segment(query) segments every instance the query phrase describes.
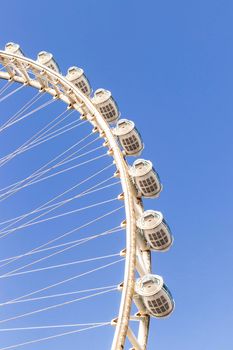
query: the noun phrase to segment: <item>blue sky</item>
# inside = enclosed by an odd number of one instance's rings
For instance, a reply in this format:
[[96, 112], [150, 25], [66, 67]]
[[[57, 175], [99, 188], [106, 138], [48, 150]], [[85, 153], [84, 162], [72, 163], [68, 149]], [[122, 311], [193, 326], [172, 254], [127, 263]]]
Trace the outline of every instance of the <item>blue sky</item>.
[[[47, 50], [54, 54], [64, 74], [71, 65], [83, 67], [94, 88], [103, 87], [111, 90], [119, 105], [123, 117], [134, 120], [143, 137], [146, 146], [142, 157], [152, 160], [162, 179], [164, 189], [158, 201], [144, 200], [146, 209], [156, 209], [163, 212], [172, 229], [175, 241], [171, 250], [164, 254], [153, 253], [153, 272], [163, 276], [174, 296], [176, 303], [176, 310], [170, 318], [163, 320], [152, 320], [148, 349], [201, 349], [228, 349], [233, 347], [232, 329], [233, 315], [232, 294], [233, 290], [232, 275], [233, 222], [232, 217], [232, 177], [233, 173], [232, 158], [232, 92], [233, 70], [232, 27], [233, 1], [202, 0], [190, 1], [129, 1], [70, 1], [50, 2], [42, 0], [36, 4], [22, 0], [8, 4], [2, 3], [1, 29], [0, 45], [3, 49], [7, 41], [19, 42], [27, 56], [34, 58], [40, 50]], [[70, 345], [77, 341], [78, 347], [89, 349], [83, 339], [73, 335], [67, 342], [55, 344]], [[101, 342], [103, 333], [93, 331], [95, 342]], [[13, 340], [4, 338], [6, 344], [17, 343], [17, 334]], [[55, 345], [50, 341], [48, 350]]]

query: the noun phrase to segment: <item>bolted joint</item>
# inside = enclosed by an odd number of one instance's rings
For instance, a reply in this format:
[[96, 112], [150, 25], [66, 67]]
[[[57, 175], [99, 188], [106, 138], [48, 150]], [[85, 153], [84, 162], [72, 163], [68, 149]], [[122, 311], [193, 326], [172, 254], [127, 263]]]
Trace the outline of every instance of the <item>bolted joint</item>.
[[112, 326], [116, 326], [118, 321], [118, 318], [113, 319], [111, 320], [111, 324]]
[[106, 135], [104, 131], [102, 129], [99, 134], [100, 137], [102, 138], [106, 137]]
[[139, 310], [136, 314], [135, 312], [135, 317], [139, 318], [140, 319], [144, 318], [149, 316], [149, 315], [146, 311], [146, 309], [143, 313], [143, 311], [140, 312]]
[[125, 257], [126, 255], [126, 248], [124, 248], [124, 249], [120, 251], [120, 256]]
[[89, 120], [93, 121], [93, 120], [97, 119], [96, 118], [95, 114], [91, 114], [89, 118]]
[[107, 150], [107, 155], [112, 156], [113, 154], [114, 153], [112, 148], [109, 148], [108, 152]]
[[74, 109], [74, 107], [72, 103], [71, 103], [67, 106], [67, 110]]
[[80, 120], [87, 120], [87, 116], [83, 114], [80, 116]]
[[119, 194], [117, 198], [119, 200], [124, 200], [125, 199], [124, 192], [120, 194]]
[[92, 133], [98, 133], [98, 131], [99, 131], [97, 126], [96, 126], [92, 129]]
[[70, 88], [66, 90], [66, 95], [71, 96], [73, 96], [73, 90]]
[[120, 171], [117, 169], [114, 174], [114, 177], [119, 178], [120, 178]]
[[117, 289], [118, 291], [122, 291], [124, 286], [124, 282], [120, 282], [122, 283], [118, 284]]
[[124, 220], [122, 221], [120, 226], [123, 228], [126, 227], [127, 223], [126, 220]]
[[104, 146], [102, 147], [108, 147], [109, 145], [109, 143], [107, 139], [102, 145]]

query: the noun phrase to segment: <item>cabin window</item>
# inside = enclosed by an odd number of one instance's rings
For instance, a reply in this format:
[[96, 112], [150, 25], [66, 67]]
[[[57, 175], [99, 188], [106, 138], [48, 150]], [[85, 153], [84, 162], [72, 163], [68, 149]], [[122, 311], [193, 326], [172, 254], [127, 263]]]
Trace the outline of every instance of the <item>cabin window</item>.
[[139, 180], [139, 183], [140, 187], [143, 192], [148, 193], [153, 192], [153, 191], [158, 189], [158, 187], [156, 183], [154, 178], [152, 176], [144, 180]]
[[148, 305], [151, 310], [154, 314], [160, 314], [166, 312], [170, 308], [168, 303], [164, 296], [161, 296], [161, 297], [154, 300], [148, 300]]
[[86, 82], [82, 80], [78, 82], [75, 84], [83, 93], [88, 93], [88, 89], [85, 83]]
[[136, 137], [134, 136], [136, 135], [133, 135], [127, 138], [124, 138], [122, 139], [122, 143], [124, 147], [127, 151], [132, 151], [136, 150], [140, 148], [140, 145]]
[[166, 244], [169, 241], [165, 231], [161, 230], [159, 231], [155, 232], [157, 233], [149, 234], [148, 236], [152, 244], [156, 245], [154, 246], [159, 246], [159, 247]]
[[166, 300], [164, 296], [161, 296], [161, 300], [164, 302], [166, 302]]
[[103, 106], [100, 107], [100, 111], [103, 115], [103, 117], [107, 119], [111, 119], [115, 117], [117, 115], [114, 107], [112, 104], [107, 104], [109, 105]]

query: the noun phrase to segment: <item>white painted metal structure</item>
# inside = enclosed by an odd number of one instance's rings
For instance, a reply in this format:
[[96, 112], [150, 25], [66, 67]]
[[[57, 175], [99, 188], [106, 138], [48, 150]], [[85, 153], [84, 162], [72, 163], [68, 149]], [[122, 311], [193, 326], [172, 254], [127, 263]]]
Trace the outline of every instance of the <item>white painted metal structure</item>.
[[[132, 344], [132, 349], [143, 350], [147, 349], [147, 344], [149, 325], [149, 315], [143, 312], [144, 307], [138, 301], [137, 295], [135, 295], [135, 287], [136, 273], [143, 276], [151, 272], [151, 255], [150, 251], [138, 234], [136, 226], [136, 222], [143, 212], [142, 200], [137, 197], [137, 191], [131, 180], [126, 161], [109, 125], [99, 111], [97, 107], [90, 98], [86, 95], [69, 80], [58, 72], [57, 65], [55, 68], [50, 65], [42, 65], [40, 62], [24, 57], [19, 50], [9, 50], [5, 51], [0, 51], [0, 63], [5, 66], [5, 70], [0, 71], [0, 79], [21, 83], [48, 93], [56, 99], [62, 99], [68, 106], [69, 109], [74, 108], [80, 113], [82, 118], [88, 120], [94, 127], [93, 132], [99, 132], [100, 136], [104, 138], [104, 145], [109, 148], [109, 153], [114, 159], [117, 170], [115, 174], [120, 177], [123, 193], [118, 197], [125, 202], [126, 248], [122, 253], [125, 257], [125, 265], [124, 280], [118, 289], [122, 292], [119, 313], [111, 323], [116, 327], [111, 349], [114, 350], [121, 350], [125, 348], [126, 336]], [[130, 320], [138, 321], [138, 334], [135, 335], [129, 326]], [[134, 316], [131, 315], [131, 308], [133, 300], [139, 308], [139, 312]]]

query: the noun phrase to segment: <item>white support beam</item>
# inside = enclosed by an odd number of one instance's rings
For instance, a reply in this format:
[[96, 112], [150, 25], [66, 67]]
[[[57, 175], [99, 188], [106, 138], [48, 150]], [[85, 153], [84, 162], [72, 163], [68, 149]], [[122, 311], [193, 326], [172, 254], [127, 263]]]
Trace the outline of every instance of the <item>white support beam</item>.
[[133, 346], [133, 349], [138, 350], [143, 350], [142, 346], [139, 344], [138, 340], [134, 334], [130, 327], [128, 327], [127, 336], [130, 342]]

